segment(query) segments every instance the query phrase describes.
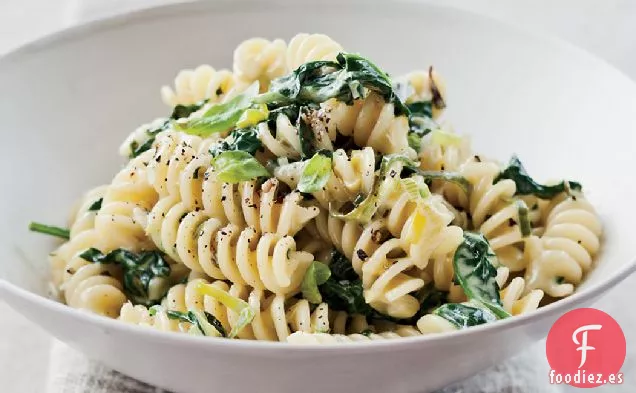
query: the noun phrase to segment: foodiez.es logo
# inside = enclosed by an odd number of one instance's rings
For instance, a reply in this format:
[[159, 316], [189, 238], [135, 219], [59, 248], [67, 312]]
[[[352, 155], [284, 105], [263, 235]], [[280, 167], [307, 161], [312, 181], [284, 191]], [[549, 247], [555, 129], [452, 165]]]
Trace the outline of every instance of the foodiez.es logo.
[[626, 356], [626, 345], [624, 333], [616, 321], [610, 316], [604, 312], [593, 308], [582, 308], [570, 311], [558, 319], [552, 327], [546, 341], [546, 355], [551, 368], [549, 375], [549, 382], [553, 384], [561, 384], [565, 383], [575, 387], [595, 387], [607, 384], [623, 384], [623, 375], [620, 371]]

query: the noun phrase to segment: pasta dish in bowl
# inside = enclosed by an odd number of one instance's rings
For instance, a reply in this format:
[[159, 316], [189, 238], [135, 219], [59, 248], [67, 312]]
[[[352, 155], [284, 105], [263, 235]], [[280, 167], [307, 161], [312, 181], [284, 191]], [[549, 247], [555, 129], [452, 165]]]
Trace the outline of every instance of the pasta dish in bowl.
[[[438, 388], [503, 360], [545, 336], [552, 323], [567, 310], [589, 304], [634, 270], [633, 255], [618, 233], [627, 229], [634, 215], [612, 202], [615, 195], [636, 196], [633, 185], [613, 183], [605, 174], [608, 167], [620, 178], [635, 161], [629, 150], [635, 134], [618, 132], [635, 125], [631, 115], [636, 89], [614, 70], [576, 50], [455, 10], [399, 2], [364, 13], [366, 23], [386, 24], [385, 15], [394, 17], [393, 30], [354, 34], [348, 25], [358, 14], [355, 1], [327, 19], [325, 9], [312, 5], [315, 16], [305, 26], [302, 7], [282, 1], [268, 8], [260, 4], [247, 11], [225, 3], [170, 6], [80, 27], [19, 51], [0, 61], [0, 86], [13, 98], [0, 112], [9, 127], [29, 130], [9, 138], [5, 178], [17, 179], [7, 207], [0, 291], [8, 303], [64, 341], [123, 373], [174, 391], [199, 392], [220, 378], [229, 378], [223, 389], [237, 393], [266, 384], [266, 391], [294, 391], [315, 368], [330, 376], [319, 389], [417, 392]], [[239, 23], [255, 27], [215, 39], [211, 49], [193, 48], [194, 36], [211, 37], [221, 27]], [[18, 177], [13, 162], [19, 162], [28, 149], [42, 158], [28, 162], [28, 174], [56, 174]], [[265, 16], [290, 21], [279, 29], [252, 24]], [[583, 94], [589, 88], [618, 98], [614, 106]], [[408, 29], [419, 31], [418, 51], [407, 48]], [[604, 137], [587, 138], [588, 134], [603, 127]], [[24, 109], [35, 107], [43, 114], [30, 117]], [[254, 378], [241, 378], [241, 370], [250, 370]], [[58, 302], [42, 297], [48, 288]], [[40, 86], [39, 95], [24, 86]]]

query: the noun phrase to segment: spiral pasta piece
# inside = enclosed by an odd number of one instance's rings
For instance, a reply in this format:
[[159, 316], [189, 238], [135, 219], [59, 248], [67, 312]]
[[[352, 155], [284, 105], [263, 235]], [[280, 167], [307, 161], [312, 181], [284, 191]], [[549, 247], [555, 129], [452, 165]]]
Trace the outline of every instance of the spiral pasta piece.
[[312, 312], [308, 301], [301, 299], [287, 299], [281, 295], [270, 294], [261, 290], [252, 289], [247, 286], [236, 284], [230, 286], [222, 281], [214, 281], [210, 283], [205, 279], [193, 277], [185, 284], [179, 284], [171, 288], [162, 304], [162, 309], [157, 310], [154, 316], [150, 316], [148, 310], [142, 306], [124, 305], [120, 319], [126, 322], [143, 326], [147, 326], [166, 331], [185, 332], [190, 331], [190, 324], [185, 322], [177, 322], [168, 318], [165, 311], [187, 312], [192, 311], [205, 311], [217, 318], [226, 332], [231, 331], [238, 322], [238, 317], [235, 312], [225, 306], [212, 297], [197, 292], [197, 285], [201, 283], [209, 284], [227, 292], [231, 295], [246, 301], [255, 312], [255, 316], [251, 323], [238, 332], [238, 338], [274, 341], [285, 341], [290, 334], [297, 331], [311, 333], [329, 331], [329, 310], [326, 304], [320, 304]]
[[[422, 140], [422, 146], [418, 156], [420, 163], [420, 168], [426, 171], [437, 171], [460, 172], [463, 165], [469, 162], [481, 162], [482, 158], [477, 155], [472, 155], [470, 141], [467, 137], [444, 131], [438, 130], [425, 136]], [[458, 185], [440, 180], [433, 180], [430, 187], [431, 191], [443, 196], [453, 206], [460, 209], [460, 212], [467, 210], [468, 206], [467, 194]], [[435, 136], [440, 132], [447, 136], [440, 138]], [[464, 213], [462, 221], [466, 221]]]
[[[338, 251], [344, 255], [350, 260], [355, 257], [356, 245], [362, 234], [363, 228], [358, 222], [345, 220], [330, 216], [326, 210], [321, 210], [312, 223], [306, 229], [315, 236], [317, 236], [334, 245]], [[361, 262], [356, 263], [358, 275], [361, 270]]]
[[303, 64], [311, 61], [326, 60], [334, 61], [339, 52], [343, 52], [342, 46], [326, 35], [322, 34], [312, 34], [300, 33], [293, 37], [290, 41], [286, 52], [287, 66], [288, 71], [292, 71]]
[[159, 311], [152, 316], [148, 308], [142, 305], [134, 305], [128, 302], [123, 305], [119, 314], [118, 320], [135, 325], [149, 327], [160, 331], [171, 332], [186, 332], [188, 331], [182, 323], [168, 317], [166, 313]]
[[140, 209], [148, 209], [157, 203], [158, 195], [154, 188], [147, 181], [148, 177], [146, 173], [148, 163], [151, 159], [152, 151], [148, 151], [130, 161], [126, 168], [116, 175], [111, 184], [107, 189], [104, 194], [101, 206], [95, 218], [95, 228], [100, 235], [102, 244], [107, 243], [111, 245], [102, 245], [107, 251], [117, 248], [124, 248], [130, 250], [154, 249], [152, 242], [147, 237], [143, 225], [135, 217], [135, 210]]
[[441, 196], [433, 195], [421, 200], [416, 201], [399, 187], [395, 187], [394, 192], [385, 199], [381, 210], [384, 210], [388, 229], [393, 236], [399, 238], [406, 244], [409, 256], [414, 259], [417, 267], [424, 270], [431, 258], [452, 256], [455, 250], [463, 240], [463, 230], [457, 226], [449, 225], [453, 219], [453, 215], [444, 204]]
[[520, 277], [515, 277], [508, 285], [502, 286], [503, 289], [499, 292], [504, 309], [512, 315], [519, 315], [528, 313], [537, 309], [544, 295], [543, 291], [539, 289], [533, 289], [526, 293], [526, 286], [524, 278]]
[[354, 100], [352, 105], [332, 99], [320, 105], [326, 116], [330, 120], [326, 125], [329, 134], [337, 133], [351, 137], [356, 145], [362, 147], [367, 146], [382, 154], [402, 153], [411, 158], [416, 157], [416, 152], [409, 146], [408, 139], [409, 124], [406, 115], [394, 116], [394, 104], [385, 102], [383, 98], [372, 91], [365, 98]]
[[287, 342], [291, 344], [304, 345], [339, 344], [344, 344], [364, 342], [379, 340], [393, 339], [405, 337], [412, 337], [422, 335], [418, 330], [410, 326], [400, 326], [394, 331], [389, 331], [378, 333], [369, 332], [364, 334], [360, 333], [347, 335], [339, 334], [316, 333], [296, 332], [287, 337]]
[[[78, 239], [84, 237], [94, 237], [86, 235], [82, 235], [83, 233], [90, 234], [94, 233], [95, 221], [97, 214], [97, 210], [90, 210], [91, 206], [102, 199], [105, 192], [108, 186], [99, 186], [85, 193], [77, 203], [70, 216], [69, 222], [70, 232], [70, 239]], [[78, 247], [72, 245], [70, 240], [50, 254], [50, 260], [52, 280], [55, 288], [59, 288], [74, 270], [68, 271], [67, 264], [76, 252], [72, 252]], [[77, 252], [82, 252], [82, 249]]]
[[99, 209], [91, 208], [96, 204], [101, 204], [103, 200], [104, 195], [108, 189], [108, 185], [102, 185], [89, 190], [76, 204], [70, 216], [69, 224], [70, 230], [70, 237], [73, 237], [82, 232], [89, 229], [94, 228], [95, 218]]
[[230, 223], [236, 228], [242, 229], [246, 227], [252, 228], [257, 232], [271, 233], [283, 236], [294, 235], [319, 213], [317, 207], [301, 205], [302, 197], [299, 193], [294, 192], [280, 198], [277, 191], [278, 183], [275, 179], [268, 180], [259, 189], [255, 182], [246, 182], [236, 185], [218, 182], [215, 177], [206, 174], [203, 183], [195, 187], [198, 191], [194, 194], [187, 193], [191, 198], [182, 200], [173, 195], [161, 199], [140, 221], [145, 221], [145, 230], [157, 246], [167, 251], [176, 261], [187, 260], [191, 258], [176, 254], [178, 249], [191, 250], [184, 245], [193, 243], [198, 231], [204, 234], [212, 224], [201, 224], [207, 220], [214, 220], [214, 228]]
[[425, 283], [419, 276], [415, 261], [407, 255], [408, 245], [402, 239], [392, 237], [388, 229], [386, 219], [376, 219], [363, 228], [359, 223], [329, 216], [323, 212], [317, 216], [313, 224], [307, 229], [332, 244], [351, 261], [355, 271], [362, 278], [365, 299], [367, 303], [380, 312], [398, 318], [410, 318], [419, 310], [419, 302], [411, 293], [423, 287]]
[[148, 215], [146, 230], [157, 246], [175, 260], [198, 272], [203, 272], [216, 279], [227, 279], [234, 283], [246, 284], [258, 289], [267, 289], [275, 293], [287, 294], [298, 290], [308, 264], [313, 260], [313, 256], [307, 252], [297, 251], [294, 238], [288, 235], [268, 232], [262, 233], [252, 226], [244, 228], [231, 223], [226, 225], [217, 218], [211, 217], [202, 210], [189, 211], [183, 204], [168, 196], [158, 202]]
[[[301, 157], [302, 148], [298, 129], [285, 114], [277, 114], [275, 121], [275, 127], [271, 127], [269, 122], [263, 122], [258, 125], [258, 136], [265, 148], [275, 156], [280, 157], [287, 157], [296, 159]], [[328, 120], [323, 113], [319, 111], [306, 111], [308, 112], [300, 114], [310, 126], [310, 132], [312, 132], [318, 150], [334, 150], [332, 142], [335, 140], [337, 134], [334, 128], [328, 130], [325, 124]]]
[[322, 333], [340, 334], [344, 335], [349, 334], [354, 334], [364, 332], [372, 329], [374, 327], [369, 324], [366, 317], [360, 314], [350, 315], [343, 311], [334, 311], [330, 309], [329, 312], [329, 322], [330, 330]]
[[[225, 183], [218, 180], [211, 163], [213, 158], [208, 151], [209, 141], [179, 133], [167, 132], [159, 136], [155, 142], [154, 157], [148, 164], [147, 177], [161, 198], [149, 216], [149, 220], [159, 219], [162, 223], [169, 210], [178, 204], [182, 215], [192, 211], [203, 211], [207, 216], [216, 218], [224, 223], [230, 222], [242, 228], [249, 225], [265, 232], [273, 232], [293, 235], [318, 213], [318, 208], [310, 206], [302, 206], [303, 199], [300, 193], [292, 192], [283, 197], [279, 189], [279, 182], [275, 179], [270, 179], [258, 187], [255, 181], [248, 181], [235, 184]], [[159, 245], [159, 227], [155, 232], [155, 240]]]
[[286, 54], [287, 48], [286, 43], [282, 40], [278, 39], [271, 41], [261, 38], [252, 38], [242, 42], [234, 51], [233, 62], [233, 69], [236, 76], [242, 83], [249, 85], [255, 81], [259, 81], [261, 92], [267, 91], [268, 86], [272, 80], [287, 74]]
[[493, 183], [499, 172], [499, 167], [493, 162], [469, 162], [463, 165], [461, 172], [472, 185], [472, 190], [469, 202], [469, 210], [474, 228], [479, 230], [488, 240], [492, 248], [495, 252], [500, 262], [512, 271], [520, 271], [526, 268], [527, 262], [522, 249], [519, 245], [523, 243], [525, 238], [520, 229], [521, 219], [519, 215], [519, 209], [513, 200], [516, 190], [516, 186], [513, 180], [507, 179]]
[[119, 154], [123, 157], [132, 157], [138, 148], [152, 142], [152, 139], [167, 126], [168, 119], [164, 118], [157, 118], [151, 122], [137, 127], [133, 132], [129, 134], [119, 148]]
[[169, 195], [180, 196], [180, 188], [182, 173], [189, 162], [195, 159], [199, 153], [205, 151], [208, 143], [205, 143], [201, 138], [183, 133], [174, 131], [168, 131], [158, 135], [153, 145], [153, 158], [148, 162], [147, 173], [148, 182], [153, 186], [161, 198]]
[[528, 256], [529, 264], [525, 274], [526, 286], [525, 292], [535, 289], [541, 289], [548, 295], [554, 297], [562, 297], [571, 294], [574, 290], [575, 285], [579, 284], [583, 276], [591, 267], [593, 257], [599, 250], [602, 231], [601, 223], [592, 205], [580, 195], [569, 195], [561, 194], [551, 201], [545, 221], [545, 231], [542, 237], [531, 236], [526, 245], [526, 252]]
[[170, 107], [174, 107], [178, 105], [192, 105], [204, 100], [211, 102], [218, 102], [223, 101], [225, 97], [230, 96], [234, 88], [241, 89], [232, 73], [227, 70], [216, 70], [208, 65], [201, 65], [193, 70], [187, 69], [180, 71], [175, 78], [174, 83], [174, 87], [164, 86], [161, 89], [161, 96], [164, 103]]
[[[375, 179], [375, 156], [373, 150], [367, 147], [361, 150], [353, 150], [348, 154], [341, 148], [332, 153], [332, 174], [323, 189], [312, 193], [312, 194], [323, 208], [328, 209], [330, 202], [351, 202], [359, 195], [369, 195], [372, 191]], [[281, 166], [274, 171], [275, 176], [293, 189], [297, 187], [308, 161], [302, 161]]]
[[457, 330], [457, 327], [447, 320], [446, 319], [434, 314], [426, 314], [419, 319], [417, 323], [417, 327], [421, 334], [432, 334], [450, 332]]
[[[112, 183], [106, 187], [101, 187], [86, 196], [75, 216], [70, 239], [51, 254], [50, 261], [52, 268], [54, 284], [59, 288], [67, 304], [75, 308], [86, 309], [102, 315], [117, 317], [122, 306], [127, 300], [121, 281], [121, 270], [117, 265], [90, 263], [79, 256], [89, 248], [96, 248], [104, 252], [122, 248], [134, 251], [152, 248], [152, 243], [147, 239], [141, 226], [133, 217], [134, 208], [152, 205], [156, 199], [154, 191], [145, 180], [145, 164], [150, 158], [152, 153], [148, 152], [130, 161], [126, 167], [116, 175]], [[87, 210], [98, 200], [92, 199], [101, 195], [101, 205], [98, 210], [92, 211]]]
[[419, 301], [410, 294], [424, 286], [424, 281], [413, 272], [416, 262], [405, 253], [407, 246], [402, 239], [386, 237], [388, 230], [385, 219], [380, 219], [373, 222], [366, 227], [356, 245], [356, 251], [352, 261], [355, 270], [359, 272], [365, 289], [364, 293], [366, 302], [382, 313], [398, 318], [408, 318], [413, 316], [419, 308]]
[[446, 90], [446, 84], [437, 71], [431, 66], [427, 71], [422, 70], [414, 71], [403, 76], [397, 79], [409, 83], [413, 90], [411, 95], [407, 96], [405, 101], [406, 103], [419, 102], [432, 102], [432, 115], [434, 119], [438, 118], [442, 113], [445, 108], [447, 95]]

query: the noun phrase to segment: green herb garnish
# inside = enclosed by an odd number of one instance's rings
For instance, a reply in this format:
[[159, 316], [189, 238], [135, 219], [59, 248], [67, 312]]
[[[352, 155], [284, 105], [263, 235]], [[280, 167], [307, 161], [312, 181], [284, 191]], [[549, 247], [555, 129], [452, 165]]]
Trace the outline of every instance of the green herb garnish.
[[88, 211], [98, 211], [100, 210], [102, 206], [103, 198], [100, 198], [94, 202], [88, 209]]
[[258, 94], [259, 88], [258, 82], [255, 82], [241, 94], [224, 103], [213, 104], [199, 117], [181, 119], [174, 122], [175, 128], [186, 133], [203, 137], [207, 137], [213, 134], [227, 131], [235, 127], [235, 126], [245, 111], [251, 107], [253, 98]]
[[307, 161], [305, 165], [299, 182], [297, 188], [300, 192], [309, 193], [320, 191], [327, 183], [332, 173], [332, 152], [324, 150], [321, 150], [315, 154], [312, 158]]
[[35, 232], [57, 237], [65, 239], [70, 239], [70, 229], [58, 227], [35, 222], [31, 222], [29, 225], [29, 230]]
[[340, 53], [337, 57], [335, 62], [329, 61], [317, 61], [305, 63], [291, 73], [273, 81], [268, 92], [258, 97], [255, 101], [277, 107], [293, 104], [302, 105], [322, 103], [332, 98], [350, 104], [356, 99], [363, 97], [366, 89], [375, 92], [384, 98], [385, 102], [392, 102], [395, 107], [395, 116], [408, 115], [409, 110], [395, 94], [388, 75], [367, 59], [359, 55], [344, 53]]
[[252, 155], [247, 152], [241, 151], [224, 151], [212, 160], [218, 179], [223, 182], [235, 184], [243, 181], [247, 181], [262, 177], [270, 177], [271, 175], [268, 170], [257, 161]]
[[318, 288], [318, 286], [323, 284], [328, 280], [331, 275], [329, 267], [323, 263], [315, 260], [307, 269], [301, 285], [301, 289], [303, 298], [314, 304], [319, 304], [322, 302], [322, 298]]

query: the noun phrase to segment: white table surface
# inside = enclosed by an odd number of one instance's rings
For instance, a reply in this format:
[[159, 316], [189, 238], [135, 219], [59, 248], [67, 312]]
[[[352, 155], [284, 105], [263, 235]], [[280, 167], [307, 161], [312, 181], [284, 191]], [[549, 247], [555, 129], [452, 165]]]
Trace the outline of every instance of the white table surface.
[[[605, 59], [631, 77], [636, 80], [636, 0], [435, 0], [431, 2], [443, 3], [496, 17], [524, 27], [556, 35], [572, 42]], [[136, 7], [156, 0], [1, 0], [0, 5], [0, 55], [24, 43], [73, 23], [77, 20], [78, 1], [84, 12], [84, 16], [89, 18], [110, 13], [113, 6]], [[15, 393], [44, 392], [50, 340], [46, 333], [0, 302], [0, 392]], [[623, 392], [632, 392], [636, 384], [636, 312], [633, 308], [633, 300], [636, 296], [636, 275], [612, 291], [596, 305], [616, 318], [622, 326], [626, 335], [628, 348], [626, 361], [623, 368], [626, 380], [624, 385], [600, 388], [594, 391]]]

